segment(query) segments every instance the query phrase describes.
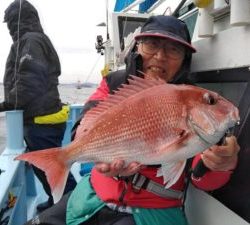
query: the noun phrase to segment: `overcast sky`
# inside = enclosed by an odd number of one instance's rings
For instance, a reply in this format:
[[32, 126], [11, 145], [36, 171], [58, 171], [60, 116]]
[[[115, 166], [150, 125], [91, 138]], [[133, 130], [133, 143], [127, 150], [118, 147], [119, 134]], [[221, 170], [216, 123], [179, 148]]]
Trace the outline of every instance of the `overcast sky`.
[[[92, 1], [80, 0], [28, 0], [37, 8], [45, 33], [49, 36], [57, 51], [61, 62], [62, 72], [60, 79], [61, 82], [66, 82], [71, 81], [75, 82], [79, 79], [84, 82], [89, 76], [89, 81], [93, 82], [97, 82], [101, 79], [100, 71], [104, 64], [104, 58], [96, 53], [95, 46], [96, 36], [100, 34], [105, 35], [106, 27], [97, 27], [96, 25], [106, 21], [105, 0], [90, 0]], [[5, 23], [2, 23], [4, 15], [4, 11], [8, 5], [13, 1], [11, 0], [0, 0], [0, 80], [3, 80], [4, 69], [6, 60], [12, 41]]]
[[[60, 82], [75, 82], [80, 79], [83, 83], [89, 77], [88, 81], [98, 83], [101, 78], [100, 72], [104, 65], [104, 57], [97, 53], [95, 48], [96, 36], [99, 35], [103, 35], [105, 42], [106, 34], [106, 27], [98, 27], [96, 25], [102, 22], [106, 22], [106, 0], [41, 0], [28, 0], [34, 5], [38, 11], [44, 31], [49, 36], [57, 51], [61, 62], [62, 74], [60, 77]], [[4, 15], [4, 11], [13, 0], [0, 0], [0, 81], [4, 80], [3, 79], [5, 64], [6, 60], [12, 41], [5, 23], [2, 23]], [[110, 9], [113, 9], [115, 0], [108, 0]], [[179, 1], [173, 0], [167, 0], [167, 4], [175, 4]]]

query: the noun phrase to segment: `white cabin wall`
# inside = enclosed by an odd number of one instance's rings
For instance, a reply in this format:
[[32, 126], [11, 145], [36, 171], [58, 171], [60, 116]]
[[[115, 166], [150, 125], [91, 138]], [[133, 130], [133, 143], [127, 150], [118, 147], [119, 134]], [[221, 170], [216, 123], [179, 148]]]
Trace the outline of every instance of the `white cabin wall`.
[[190, 185], [188, 189], [187, 198], [185, 204], [185, 210], [188, 221], [190, 225], [250, 225], [247, 222], [233, 212], [211, 196], [205, 192], [197, 189]]
[[210, 38], [206, 38], [199, 40], [193, 42], [194, 47], [197, 48], [197, 53], [194, 54], [191, 68], [192, 72], [206, 71], [233, 68], [245, 67], [250, 65], [250, 25], [245, 27], [234, 27], [228, 30], [223, 31], [214, 35], [214, 36]]
[[192, 41], [197, 50], [197, 53], [193, 54], [193, 59], [191, 67], [191, 72], [199, 72], [204, 71], [217, 70], [250, 66], [250, 25], [242, 26], [230, 26], [230, 15], [229, 13], [222, 18], [215, 20], [213, 28], [213, 37], [203, 38], [198, 37], [198, 33], [199, 15], [197, 21], [194, 32]]

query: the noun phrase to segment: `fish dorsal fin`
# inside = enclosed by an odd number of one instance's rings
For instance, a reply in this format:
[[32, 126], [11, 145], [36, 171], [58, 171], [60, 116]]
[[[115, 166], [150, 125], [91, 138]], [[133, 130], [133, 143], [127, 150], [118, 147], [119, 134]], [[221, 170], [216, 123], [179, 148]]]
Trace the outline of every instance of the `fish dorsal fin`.
[[122, 104], [123, 101], [136, 94], [144, 90], [149, 89], [155, 86], [161, 85], [166, 83], [164, 80], [160, 79], [144, 79], [136, 76], [130, 75], [129, 79], [128, 80], [129, 84], [123, 84], [118, 90], [114, 91], [114, 94], [109, 94], [106, 100], [105, 100], [101, 102], [95, 107], [87, 112], [80, 124], [80, 133], [83, 133], [87, 131], [91, 128], [93, 123], [104, 113], [111, 108], [118, 105], [118, 104]]

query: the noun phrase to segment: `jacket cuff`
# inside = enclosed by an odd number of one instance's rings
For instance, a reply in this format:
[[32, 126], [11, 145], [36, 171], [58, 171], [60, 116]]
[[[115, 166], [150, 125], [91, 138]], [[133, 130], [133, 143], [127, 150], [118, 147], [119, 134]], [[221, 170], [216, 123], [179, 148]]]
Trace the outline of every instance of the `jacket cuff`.
[[1, 102], [0, 105], [0, 112], [6, 111], [7, 110], [5, 106], [5, 102]]
[[[207, 191], [211, 191], [219, 188], [225, 185], [230, 179], [231, 175], [234, 172], [232, 171], [214, 171], [208, 170], [202, 177], [198, 178], [191, 176], [192, 182], [197, 188]], [[200, 154], [199, 156], [198, 154], [194, 159], [192, 164], [192, 168], [196, 168], [195, 167], [201, 158]]]

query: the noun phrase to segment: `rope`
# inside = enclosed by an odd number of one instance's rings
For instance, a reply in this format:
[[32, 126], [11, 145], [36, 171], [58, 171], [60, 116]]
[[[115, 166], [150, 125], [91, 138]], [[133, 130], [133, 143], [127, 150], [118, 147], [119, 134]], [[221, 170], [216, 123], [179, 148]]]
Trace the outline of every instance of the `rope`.
[[[22, 0], [19, 0], [19, 11], [18, 15], [17, 32], [17, 43], [16, 56], [15, 61], [14, 76], [14, 80], [15, 86], [17, 86], [18, 81], [17, 78], [17, 64], [19, 52], [20, 42], [19, 44], [20, 32], [20, 21], [22, 5]], [[17, 107], [18, 98], [17, 93], [17, 88], [16, 88], [15, 95], [15, 104], [14, 109], [18, 108]]]
[[94, 70], [101, 57], [101, 55], [97, 55], [99, 56], [91, 69], [85, 81], [85, 83], [88, 81]]
[[99, 56], [91, 69], [85, 81], [86, 83], [88, 81], [94, 70], [101, 57], [101, 55], [99, 55]]

